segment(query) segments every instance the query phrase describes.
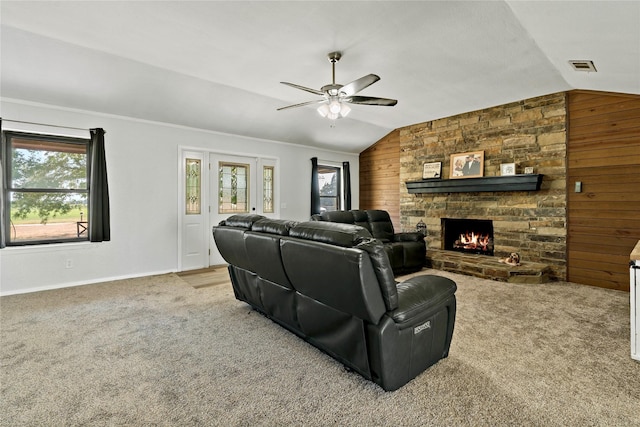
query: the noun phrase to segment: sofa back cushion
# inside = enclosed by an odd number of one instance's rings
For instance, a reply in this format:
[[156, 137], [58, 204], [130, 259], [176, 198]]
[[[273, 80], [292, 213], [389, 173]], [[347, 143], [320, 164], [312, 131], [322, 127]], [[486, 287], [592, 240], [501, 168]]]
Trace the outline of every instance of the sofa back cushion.
[[222, 257], [228, 263], [247, 270], [252, 270], [252, 266], [249, 260], [244, 242], [244, 235], [246, 231], [250, 230], [254, 223], [265, 218], [265, 216], [249, 214], [240, 214], [231, 216], [225, 220], [220, 222], [220, 226], [213, 228], [213, 234], [216, 245]]
[[306, 240], [310, 240], [329, 244], [344, 247], [352, 247], [358, 245], [363, 239], [372, 238], [371, 234], [365, 228], [350, 224], [316, 221], [298, 223], [289, 230], [289, 236]]
[[394, 232], [393, 225], [388, 212], [383, 210], [367, 210], [368, 221], [371, 228], [371, 233], [374, 237], [383, 241], [384, 242], [389, 242], [394, 240]]
[[258, 221], [267, 218], [263, 216], [256, 214], [238, 214], [228, 217], [227, 219], [220, 222], [221, 226], [237, 227], [247, 229], [251, 229], [254, 223]]
[[351, 211], [328, 211], [319, 215], [322, 220], [336, 223], [353, 224], [355, 223], [353, 215]]
[[289, 230], [300, 222], [289, 220], [279, 219], [275, 219], [267, 218], [263, 217], [263, 218], [253, 223], [251, 229], [253, 231], [273, 234], [280, 235], [284, 236], [289, 235]]
[[371, 233], [372, 231], [367, 213], [367, 211], [363, 210], [353, 210], [349, 212], [351, 212], [353, 216], [354, 220], [354, 224], [365, 228]]
[[250, 270], [254, 272], [263, 279], [273, 282], [287, 288], [292, 289], [292, 286], [284, 270], [280, 249], [280, 244], [281, 236], [287, 236], [291, 227], [295, 226], [297, 222], [288, 220], [264, 218], [254, 223], [252, 227], [251, 231], [247, 231], [244, 237], [248, 261], [252, 267]]
[[325, 221], [337, 223], [352, 224], [360, 226], [367, 229], [371, 233], [371, 229], [368, 216], [366, 210], [350, 210], [348, 211], [331, 211], [320, 214], [312, 215], [311, 220], [318, 221]]
[[352, 247], [342, 247], [315, 241], [283, 237], [281, 243], [282, 259], [287, 276], [296, 291], [303, 295], [324, 305], [372, 323], [377, 324], [383, 314], [387, 311], [380, 287], [368, 253], [363, 250]]
[[378, 281], [387, 310], [391, 311], [398, 308], [398, 294], [395, 279], [386, 249], [380, 241], [375, 239], [364, 240], [356, 247], [364, 250], [368, 253]]

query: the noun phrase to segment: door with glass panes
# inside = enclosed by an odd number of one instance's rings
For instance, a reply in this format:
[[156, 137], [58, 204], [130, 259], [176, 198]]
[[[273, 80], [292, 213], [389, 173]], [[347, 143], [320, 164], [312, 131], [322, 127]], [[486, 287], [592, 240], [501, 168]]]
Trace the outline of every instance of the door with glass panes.
[[[210, 222], [211, 226], [217, 225], [221, 221], [235, 214], [253, 213], [271, 217], [277, 217], [276, 200], [276, 163], [275, 159], [235, 156], [210, 153]], [[211, 236], [209, 262], [210, 266], [226, 264], [217, 250], [215, 243]]]

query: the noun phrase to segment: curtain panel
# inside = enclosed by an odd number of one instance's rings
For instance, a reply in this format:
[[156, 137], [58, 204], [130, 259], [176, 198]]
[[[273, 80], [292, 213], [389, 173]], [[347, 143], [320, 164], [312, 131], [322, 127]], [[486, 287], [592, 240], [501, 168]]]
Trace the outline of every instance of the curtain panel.
[[90, 129], [91, 139], [90, 179], [89, 210], [89, 240], [93, 242], [110, 241], [110, 209], [106, 162], [104, 136], [105, 132], [102, 128]]
[[319, 214], [320, 212], [320, 195], [318, 173], [318, 160], [316, 156], [310, 159], [312, 164], [311, 179], [311, 206], [310, 215]]
[[350, 167], [350, 162], [346, 161], [342, 163], [344, 184], [344, 210], [351, 210], [352, 206], [351, 199], [351, 190]]

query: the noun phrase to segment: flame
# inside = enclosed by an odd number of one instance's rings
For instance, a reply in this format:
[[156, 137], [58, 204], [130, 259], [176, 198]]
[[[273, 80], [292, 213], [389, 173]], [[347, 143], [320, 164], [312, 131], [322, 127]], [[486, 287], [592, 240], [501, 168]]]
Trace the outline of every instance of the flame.
[[[460, 234], [459, 243], [458, 247], [466, 249], [474, 250], [479, 248], [483, 250], [488, 250], [488, 245], [490, 241], [490, 235], [476, 234], [475, 232], [467, 233]], [[458, 244], [458, 242], [455, 243]]]

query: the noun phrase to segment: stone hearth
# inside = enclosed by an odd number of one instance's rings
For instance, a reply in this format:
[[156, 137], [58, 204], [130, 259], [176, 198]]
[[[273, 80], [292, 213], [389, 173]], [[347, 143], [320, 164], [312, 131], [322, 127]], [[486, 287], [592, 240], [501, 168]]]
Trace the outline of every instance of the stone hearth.
[[500, 258], [481, 255], [458, 253], [450, 251], [429, 249], [427, 253], [427, 265], [431, 268], [505, 282], [514, 283], [522, 283], [537, 284], [549, 282], [551, 280], [550, 275], [551, 271], [548, 265], [540, 263], [523, 261], [520, 266], [513, 266], [500, 262]]

